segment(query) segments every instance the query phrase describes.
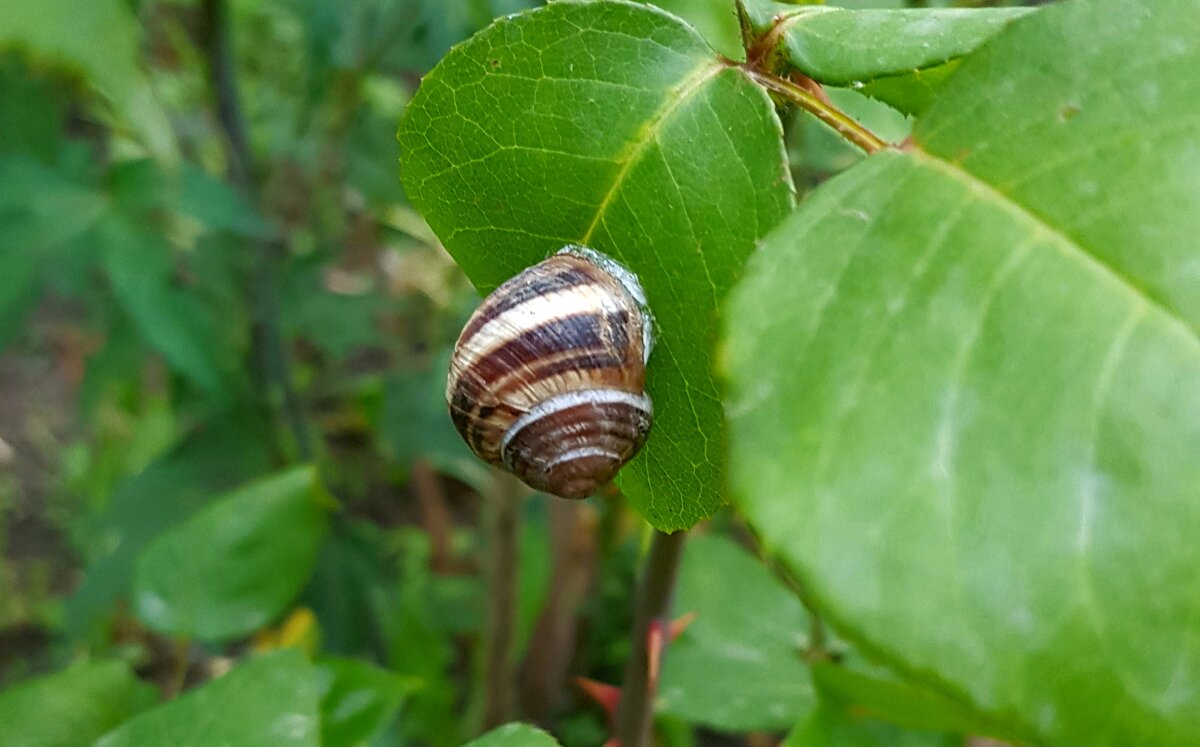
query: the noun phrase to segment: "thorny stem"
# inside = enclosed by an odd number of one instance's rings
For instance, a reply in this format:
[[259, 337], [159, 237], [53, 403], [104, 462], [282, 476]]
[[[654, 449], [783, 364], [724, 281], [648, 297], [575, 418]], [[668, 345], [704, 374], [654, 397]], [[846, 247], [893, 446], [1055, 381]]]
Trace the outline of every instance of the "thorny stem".
[[795, 82], [752, 67], [745, 67], [746, 72], [755, 80], [769, 90], [789, 100], [815, 116], [847, 140], [869, 154], [875, 153], [888, 147], [886, 142], [827, 100]]
[[[637, 591], [632, 639], [632, 651], [626, 667], [620, 703], [617, 711], [615, 731], [616, 741], [620, 747], [646, 747], [650, 742], [654, 706], [657, 690], [657, 672], [652, 668], [650, 644], [651, 630], [657, 625], [660, 632], [669, 630], [669, 616], [680, 560], [687, 535], [686, 530], [670, 534], [656, 531]], [[665, 634], [660, 643], [665, 649], [666, 641]]]
[[[254, 337], [261, 378], [264, 384], [277, 388], [281, 396], [283, 415], [294, 440], [299, 458], [307, 462], [313, 457], [313, 444], [302, 405], [293, 385], [287, 353], [282, 334], [275, 284], [276, 271], [283, 248], [281, 244], [263, 239], [258, 243], [258, 265], [255, 281], [255, 324]], [[207, 70], [216, 103], [217, 115], [226, 143], [229, 177], [252, 203], [258, 201], [245, 120], [240, 103], [233, 57], [227, 0], [202, 0], [202, 42], [207, 62]]]

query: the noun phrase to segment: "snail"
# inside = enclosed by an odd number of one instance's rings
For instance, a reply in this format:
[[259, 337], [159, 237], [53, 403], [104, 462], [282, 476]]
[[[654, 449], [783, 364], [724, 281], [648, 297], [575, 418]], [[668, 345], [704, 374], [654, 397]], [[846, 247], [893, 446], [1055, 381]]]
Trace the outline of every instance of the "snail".
[[469, 447], [485, 461], [509, 471], [536, 490], [567, 498], [586, 498], [610, 480], [641, 449], [652, 424], [652, 403], [645, 391], [646, 366], [653, 344], [653, 321], [637, 277], [610, 257], [585, 247], [570, 246], [518, 274], [492, 292], [468, 320], [451, 357], [446, 394], [452, 420]]

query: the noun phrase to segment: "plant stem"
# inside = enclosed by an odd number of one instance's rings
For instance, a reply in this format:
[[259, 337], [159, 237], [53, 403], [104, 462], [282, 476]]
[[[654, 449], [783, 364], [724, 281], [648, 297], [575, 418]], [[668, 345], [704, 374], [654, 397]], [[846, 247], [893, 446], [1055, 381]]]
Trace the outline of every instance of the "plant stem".
[[585, 502], [554, 500], [549, 505], [549, 524], [552, 564], [552, 574], [543, 607], [532, 633], [533, 645], [529, 646], [521, 668], [521, 713], [524, 717], [546, 725], [563, 698], [572, 660], [576, 654], [581, 621], [579, 610], [594, 582], [597, 556], [597, 541], [596, 534], [598, 518], [594, 507]]
[[874, 153], [889, 147], [886, 142], [828, 101], [802, 86], [790, 80], [750, 67], [744, 68], [751, 77], [769, 90], [789, 100], [815, 116], [844, 138], [868, 154]]
[[209, 80], [216, 100], [217, 117], [225, 138], [229, 174], [232, 181], [246, 192], [250, 193], [250, 153], [244, 118], [240, 107], [229, 26], [228, 9], [225, 0], [202, 0], [202, 42], [208, 65]]
[[[282, 413], [294, 440], [297, 454], [301, 461], [309, 461], [313, 455], [313, 444], [304, 410], [293, 384], [288, 356], [281, 329], [275, 278], [280, 256], [286, 253], [281, 243], [263, 239], [258, 242], [258, 262], [254, 286], [254, 343], [260, 378], [264, 388], [276, 387], [282, 400]], [[258, 199], [245, 120], [240, 104], [233, 56], [227, 0], [201, 0], [202, 26], [201, 39], [207, 61], [207, 72], [215, 100], [218, 120], [225, 139], [229, 177], [251, 203], [257, 205]]]
[[450, 572], [454, 565], [453, 549], [451, 544], [453, 531], [453, 519], [446, 505], [446, 498], [441, 486], [437, 472], [427, 457], [419, 457], [413, 461], [411, 481], [420, 509], [422, 522], [431, 544], [430, 566], [434, 573], [443, 574]]
[[[656, 531], [638, 586], [635, 605], [631, 655], [627, 663], [620, 704], [617, 711], [615, 730], [617, 744], [621, 747], [645, 747], [649, 745], [658, 680], [658, 671], [668, 635], [671, 604], [681, 556], [687, 535], [686, 530], [670, 534]], [[652, 630], [657, 624], [662, 648], [658, 653], [652, 667], [650, 641]]]
[[517, 684], [516, 637], [519, 564], [518, 557], [520, 534], [520, 508], [527, 490], [515, 478], [501, 473], [491, 494], [485, 497], [484, 510], [485, 532], [488, 544], [485, 566], [487, 596], [484, 638], [482, 730], [486, 731], [510, 721], [516, 713]]

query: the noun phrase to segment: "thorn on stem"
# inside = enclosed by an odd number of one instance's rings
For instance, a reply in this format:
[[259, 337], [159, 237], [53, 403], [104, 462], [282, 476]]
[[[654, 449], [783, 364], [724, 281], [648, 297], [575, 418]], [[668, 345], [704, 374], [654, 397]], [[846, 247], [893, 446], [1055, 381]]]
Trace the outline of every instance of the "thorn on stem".
[[669, 630], [669, 642], [674, 643], [690, 626], [696, 619], [698, 615], [694, 610], [678, 617], [670, 623]]
[[604, 710], [610, 722], [614, 719], [621, 695], [621, 688], [584, 677], [575, 677], [574, 683]]

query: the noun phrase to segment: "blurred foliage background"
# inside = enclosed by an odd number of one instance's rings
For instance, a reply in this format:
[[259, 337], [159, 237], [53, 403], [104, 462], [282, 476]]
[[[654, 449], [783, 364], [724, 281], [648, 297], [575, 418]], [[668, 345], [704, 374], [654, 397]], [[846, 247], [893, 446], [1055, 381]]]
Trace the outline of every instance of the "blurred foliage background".
[[[532, 0], [8, 0], [0, 8], [0, 612], [0, 689], [31, 681], [50, 688], [36, 703], [42, 714], [60, 696], [38, 676], [92, 663], [63, 693], [102, 688], [112, 709], [91, 725], [96, 737], [135, 711], [214, 677], [247, 652], [297, 648], [319, 664], [322, 699], [336, 698], [340, 687], [365, 694], [370, 706], [322, 724], [326, 744], [459, 744], [479, 727], [489, 695], [480, 691], [478, 641], [485, 625], [480, 496], [496, 490], [492, 475], [461, 446], [445, 415], [441, 392], [448, 349], [477, 298], [403, 194], [397, 176], [396, 123], [421, 77], [449, 48], [498, 16], [534, 6]], [[621, 675], [642, 523], [611, 496], [576, 505], [539, 498], [524, 503], [518, 557], [519, 712], [549, 723], [566, 745], [599, 744], [605, 733], [604, 712], [565, 682], [568, 673], [616, 683]], [[858, 158], [855, 151], [812, 122], [787, 116], [798, 185], [812, 185]], [[677, 744], [697, 739], [687, 723], [706, 723], [703, 681], [717, 665], [680, 657], [680, 687], [666, 689], [665, 709], [678, 713]], [[675, 0], [658, 4], [690, 18], [720, 51], [736, 57], [739, 44], [731, 2]], [[905, 118], [851, 91], [833, 91], [836, 101], [893, 140], [906, 134]], [[707, 603], [695, 579], [730, 566], [725, 545], [694, 562], [683, 583], [695, 607]], [[741, 536], [735, 518], [722, 517], [710, 531]], [[736, 618], [723, 631], [716, 612], [712, 636], [740, 634]], [[781, 728], [798, 715], [784, 705], [772, 713]], [[0, 712], [20, 715], [20, 698], [0, 699]], [[777, 683], [808, 675], [777, 670]], [[801, 609], [780, 612], [804, 626]], [[902, 1], [844, 4], [901, 7]]]

